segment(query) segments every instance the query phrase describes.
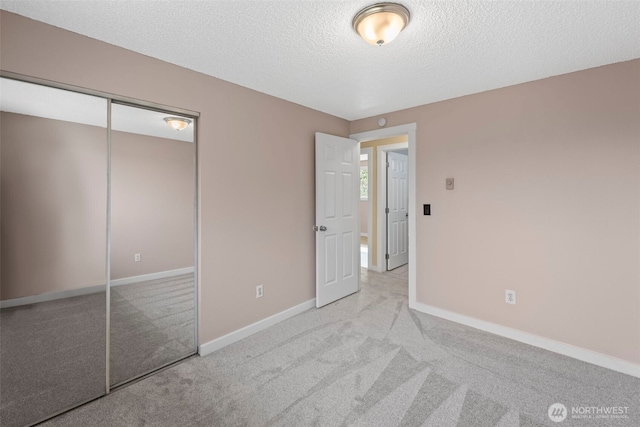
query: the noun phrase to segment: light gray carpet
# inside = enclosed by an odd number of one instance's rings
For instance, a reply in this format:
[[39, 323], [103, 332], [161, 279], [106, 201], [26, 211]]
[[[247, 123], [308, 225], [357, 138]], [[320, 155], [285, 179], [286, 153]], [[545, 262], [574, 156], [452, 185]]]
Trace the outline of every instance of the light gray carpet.
[[[206, 357], [195, 357], [48, 422], [45, 426], [313, 426], [523, 426], [557, 425], [566, 426], [640, 426], [640, 380], [602, 368], [407, 309], [406, 272], [384, 274], [366, 273], [361, 292], [320, 309], [312, 309]], [[547, 414], [549, 406], [557, 401], [569, 408], [580, 405], [629, 407], [629, 418], [578, 420], [569, 418], [558, 424], [551, 422]]]
[[[105, 292], [4, 309], [0, 311], [0, 426], [5, 427], [30, 424], [58, 411], [104, 394], [105, 390], [106, 301]], [[194, 327], [194, 298], [193, 273], [175, 277], [113, 287], [111, 293], [111, 384], [118, 384], [195, 352]]]

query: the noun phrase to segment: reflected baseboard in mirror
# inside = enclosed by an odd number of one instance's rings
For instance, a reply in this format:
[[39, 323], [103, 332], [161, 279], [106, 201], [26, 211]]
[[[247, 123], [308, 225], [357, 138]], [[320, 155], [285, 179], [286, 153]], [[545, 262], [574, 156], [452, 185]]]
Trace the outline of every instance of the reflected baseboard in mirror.
[[111, 386], [116, 386], [138, 376], [145, 374], [158, 367], [195, 353], [194, 320], [194, 273], [111, 287]]

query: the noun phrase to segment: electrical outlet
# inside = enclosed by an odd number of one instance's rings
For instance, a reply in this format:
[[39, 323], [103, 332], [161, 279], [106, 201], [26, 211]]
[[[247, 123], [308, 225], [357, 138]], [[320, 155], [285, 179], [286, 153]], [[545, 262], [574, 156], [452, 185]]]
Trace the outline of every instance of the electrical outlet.
[[141, 255], [142, 254], [138, 253], [134, 255], [134, 261], [137, 262], [141, 262]]
[[256, 298], [260, 298], [263, 297], [263, 285], [260, 285], [256, 286]]
[[512, 290], [505, 290], [505, 301], [506, 303], [515, 305], [516, 303], [516, 292]]

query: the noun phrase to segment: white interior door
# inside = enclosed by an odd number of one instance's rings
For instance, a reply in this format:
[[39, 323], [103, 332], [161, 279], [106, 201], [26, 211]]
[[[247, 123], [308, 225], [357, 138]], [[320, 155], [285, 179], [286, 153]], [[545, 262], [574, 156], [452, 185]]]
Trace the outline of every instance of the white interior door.
[[358, 291], [360, 278], [359, 217], [359, 149], [357, 141], [316, 132], [315, 142], [316, 204], [316, 272], [316, 306], [320, 307]]
[[392, 270], [408, 263], [408, 170], [408, 155], [392, 152], [388, 152], [387, 157], [387, 247], [388, 249], [387, 270]]

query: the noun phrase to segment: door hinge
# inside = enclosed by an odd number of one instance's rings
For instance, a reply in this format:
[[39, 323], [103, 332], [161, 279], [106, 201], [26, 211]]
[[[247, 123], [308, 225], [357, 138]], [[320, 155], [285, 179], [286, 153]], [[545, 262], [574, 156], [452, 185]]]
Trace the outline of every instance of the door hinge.
[[389, 260], [389, 254], [385, 254], [385, 259], [388, 260]]
[[389, 168], [390, 166], [390, 164], [387, 160], [386, 165], [386, 167]]
[[387, 215], [390, 211], [388, 207], [386, 208], [385, 209], [385, 213], [387, 213]]

